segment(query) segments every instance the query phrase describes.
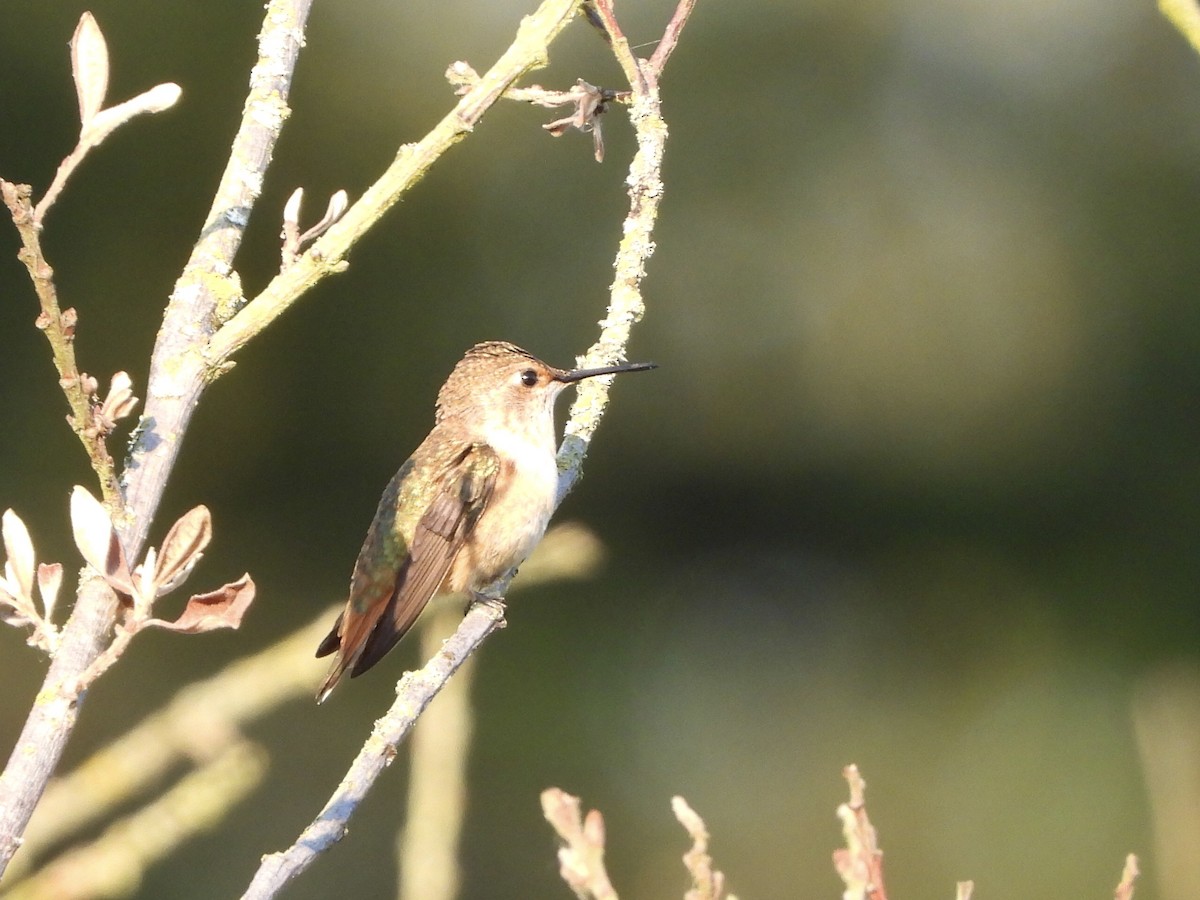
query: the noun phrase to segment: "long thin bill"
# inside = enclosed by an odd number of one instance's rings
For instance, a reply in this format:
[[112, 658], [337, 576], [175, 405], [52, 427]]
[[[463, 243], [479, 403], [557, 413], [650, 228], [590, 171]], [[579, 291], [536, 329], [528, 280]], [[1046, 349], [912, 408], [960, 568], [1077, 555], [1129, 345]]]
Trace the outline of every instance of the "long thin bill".
[[641, 371], [657, 368], [657, 363], [629, 363], [624, 364], [585, 369], [578, 369], [558, 375], [556, 380], [565, 383], [570, 383], [596, 376], [628, 372]]

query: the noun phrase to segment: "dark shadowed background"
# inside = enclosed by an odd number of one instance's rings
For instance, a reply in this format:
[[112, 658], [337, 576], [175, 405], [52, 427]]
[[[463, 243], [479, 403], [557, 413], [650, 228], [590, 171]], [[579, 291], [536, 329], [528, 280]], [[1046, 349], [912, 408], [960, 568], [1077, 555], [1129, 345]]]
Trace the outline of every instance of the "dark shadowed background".
[[[478, 663], [462, 894], [472, 898], [565, 897], [537, 793], [558, 784], [607, 814], [610, 871], [622, 897], [681, 897], [685, 840], [668, 803], [679, 792], [708, 820], [717, 864], [743, 899], [840, 895], [832, 865], [846, 762], [863, 768], [894, 896], [951, 896], [955, 879], [975, 878], [981, 897], [1109, 896], [1127, 851], [1143, 854], [1141, 898], [1172, 897], [1161, 867], [1132, 712], [1140, 696], [1200, 663], [1200, 302], [1200, 61], [1148, 2], [700, 3], [663, 80], [667, 187], [631, 358], [657, 360], [660, 370], [619, 381], [581, 483], [559, 514], [591, 525], [607, 545], [607, 565], [594, 581], [522, 592]], [[278, 638], [342, 595], [381, 488], [431, 423], [434, 392], [465, 348], [482, 339], [509, 339], [562, 366], [591, 343], [605, 305], [633, 141], [622, 109], [605, 118], [607, 162], [596, 165], [587, 136], [548, 137], [540, 126], [556, 113], [502, 103], [354, 250], [349, 271], [324, 283], [247, 349], [202, 401], [150, 540], [197, 502], [212, 508], [217, 536], [193, 584], [206, 587], [251, 571], [260, 594], [242, 630], [199, 637], [146, 634], [89, 696], [67, 766], [144, 716], [181, 687]], [[6, 2], [0, 12], [0, 175], [44, 190], [78, 129], [66, 44], [83, 9], [95, 12], [113, 55], [110, 103], [167, 80], [184, 88], [176, 109], [126, 126], [87, 161], [49, 217], [43, 238], [64, 305], [78, 308], [80, 368], [103, 377], [125, 368], [141, 390], [164, 302], [197, 234], [239, 118], [261, 13], [260, 3]], [[279, 209], [295, 185], [306, 187], [310, 214], [338, 187], [357, 197], [406, 141], [418, 139], [453, 102], [441, 72], [456, 58], [490, 66], [533, 2], [317, 3], [282, 139], [237, 265], [250, 295], [278, 268]], [[416, 655], [410, 641], [369, 676], [344, 686], [325, 707], [296, 701], [251, 730], [273, 760], [266, 784], [223, 825], [151, 871], [139, 897], [236, 896], [264, 853], [284, 847], [319, 808]], [[77, 567], [66, 514], [71, 484], [94, 482], [72, 434], [12, 228], [0, 224], [0, 504], [23, 515], [42, 557]], [[390, 896], [407, 776], [399, 764], [384, 776], [345, 840], [286, 894], [298, 898]], [[556, 45], [538, 83], [619, 86], [619, 71], [596, 34], [580, 20]], [[8, 629], [0, 633], [1, 743], [11, 746], [46, 662]], [[617, 7], [632, 41], [653, 41], [670, 10], [667, 1]]]

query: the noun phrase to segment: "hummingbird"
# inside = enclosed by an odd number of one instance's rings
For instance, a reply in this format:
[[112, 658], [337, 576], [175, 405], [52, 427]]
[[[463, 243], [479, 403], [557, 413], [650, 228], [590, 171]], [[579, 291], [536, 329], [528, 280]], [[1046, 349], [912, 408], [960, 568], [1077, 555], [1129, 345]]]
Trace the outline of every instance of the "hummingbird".
[[656, 368], [652, 362], [569, 370], [557, 369], [509, 342], [485, 342], [474, 345], [459, 361], [438, 393], [433, 429], [391, 480], [383, 494], [354, 567], [347, 604], [315, 655], [337, 654], [316, 700], [323, 702], [348, 669], [352, 678], [370, 669], [403, 637], [435, 594], [464, 592], [479, 596], [482, 589], [523, 562], [543, 536], [555, 505], [558, 478], [553, 403], [565, 388], [587, 378]]

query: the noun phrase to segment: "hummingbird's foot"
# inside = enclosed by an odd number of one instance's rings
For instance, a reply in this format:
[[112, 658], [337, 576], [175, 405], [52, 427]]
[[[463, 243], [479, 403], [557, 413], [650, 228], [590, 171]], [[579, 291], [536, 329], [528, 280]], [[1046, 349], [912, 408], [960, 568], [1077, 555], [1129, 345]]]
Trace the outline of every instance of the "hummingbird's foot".
[[499, 614], [498, 627], [505, 627], [506, 623], [504, 616], [506, 607], [504, 597], [495, 594], [476, 592], [470, 592], [464, 616], [476, 605], [483, 605]]

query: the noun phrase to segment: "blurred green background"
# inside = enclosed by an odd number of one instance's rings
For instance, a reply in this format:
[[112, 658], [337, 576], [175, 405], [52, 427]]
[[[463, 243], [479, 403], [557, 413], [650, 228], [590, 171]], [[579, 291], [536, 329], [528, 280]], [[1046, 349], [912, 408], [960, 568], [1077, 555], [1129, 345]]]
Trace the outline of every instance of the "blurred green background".
[[[667, 187], [631, 358], [657, 360], [659, 371], [620, 382], [580, 484], [560, 514], [589, 522], [608, 547], [608, 566], [593, 581], [520, 593], [477, 668], [463, 897], [565, 897], [537, 793], [557, 784], [605, 811], [613, 882], [627, 898], [682, 896], [685, 836], [670, 814], [670, 795], [683, 793], [711, 827], [715, 860], [742, 899], [841, 895], [832, 865], [846, 762], [862, 767], [894, 897], [951, 897], [955, 879], [975, 878], [981, 897], [1110, 897], [1126, 851], [1143, 855], [1141, 898], [1197, 896], [1185, 873], [1164, 871], [1132, 710], [1168, 691], [1166, 723], [1200, 715], [1187, 685], [1200, 661], [1200, 303], [1200, 60], [1147, 2], [700, 2], [663, 82]], [[607, 297], [633, 140], [622, 109], [604, 120], [608, 160], [597, 166], [587, 136], [548, 137], [539, 126], [557, 114], [503, 103], [354, 250], [349, 271], [324, 283], [246, 350], [202, 400], [151, 539], [197, 502], [212, 508], [217, 538], [191, 584], [206, 588], [250, 570], [260, 593], [242, 631], [190, 638], [148, 633], [92, 692], [65, 764], [78, 761], [189, 683], [276, 639], [341, 597], [381, 488], [430, 425], [435, 391], [466, 346], [507, 338], [562, 366], [591, 343]], [[123, 128], [88, 160], [48, 218], [43, 240], [64, 305], [78, 308], [80, 367], [102, 377], [125, 368], [142, 390], [163, 305], [205, 214], [241, 110], [262, 9], [256, 2], [4, 2], [0, 18], [0, 175], [44, 190], [78, 129], [66, 44], [83, 9], [95, 12], [113, 56], [110, 103], [167, 80], [184, 87], [177, 108]], [[489, 66], [533, 2], [317, 3], [287, 125], [237, 265], [250, 295], [278, 268], [279, 209], [295, 185], [306, 187], [310, 218], [333, 189], [359, 195], [405, 142], [419, 138], [453, 102], [441, 73], [453, 59]], [[149, 872], [140, 897], [236, 896], [264, 854], [287, 845], [320, 807], [416, 653], [409, 643], [322, 708], [296, 701], [250, 731], [272, 754], [267, 783], [224, 824]], [[5, 404], [0, 499], [28, 522], [42, 558], [78, 566], [66, 519], [70, 485], [93, 480], [71, 433], [11, 227], [0, 227], [0, 396]], [[286, 894], [298, 898], [391, 896], [406, 774], [398, 764], [382, 780], [343, 841]], [[619, 72], [598, 37], [580, 20], [555, 45], [540, 84], [621, 86]], [[0, 634], [3, 745], [11, 746], [46, 663], [8, 629]], [[670, 11], [667, 1], [617, 7], [633, 42], [653, 42]], [[1172, 831], [1199, 841], [1186, 816]], [[1182, 767], [1198, 765], [1184, 736]]]

